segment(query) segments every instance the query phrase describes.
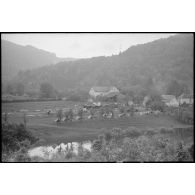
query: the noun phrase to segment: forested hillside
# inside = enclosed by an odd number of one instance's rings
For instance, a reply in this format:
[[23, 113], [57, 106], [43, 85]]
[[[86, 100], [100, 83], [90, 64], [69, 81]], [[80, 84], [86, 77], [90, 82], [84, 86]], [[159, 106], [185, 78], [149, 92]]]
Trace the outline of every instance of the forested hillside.
[[[64, 91], [67, 90], [76, 90], [80, 89], [87, 90], [95, 85], [113, 85], [119, 88], [128, 89], [138, 92], [144, 90], [147, 92], [151, 90], [156, 90], [162, 93], [167, 93], [167, 91], [172, 91], [176, 85], [181, 86], [188, 91], [193, 89], [193, 46], [194, 42], [192, 34], [182, 34], [144, 44], [133, 46], [118, 55], [115, 55], [107, 57], [97, 57], [68, 62], [61, 62], [54, 65], [45, 66], [31, 70], [23, 71], [18, 74], [14, 79], [13, 82], [20, 82], [26, 85], [26, 89], [30, 89], [37, 90], [42, 82], [48, 82], [54, 86], [58, 90]], [[49, 59], [56, 59], [55, 57]]]
[[54, 64], [61, 61], [66, 60], [74, 60], [70, 58], [66, 59], [59, 58], [53, 53], [48, 52], [31, 46], [24, 46], [13, 43], [5, 40], [1, 40], [2, 49], [1, 47], [2, 55], [2, 72], [3, 80], [5, 80], [5, 81], [10, 79], [18, 73], [18, 71], [23, 70], [31, 69], [43, 66], [45, 65]]

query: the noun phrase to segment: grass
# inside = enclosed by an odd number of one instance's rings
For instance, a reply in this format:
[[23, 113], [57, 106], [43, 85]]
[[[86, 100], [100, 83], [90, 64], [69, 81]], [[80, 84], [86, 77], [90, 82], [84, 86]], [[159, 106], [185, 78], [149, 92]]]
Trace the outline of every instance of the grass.
[[47, 109], [51, 109], [67, 107], [73, 108], [75, 104], [80, 105], [84, 103], [80, 102], [64, 101], [63, 101], [64, 100], [60, 101], [49, 101], [31, 102], [18, 102], [2, 103], [2, 112], [8, 111], [6, 112], [20, 111], [22, 109], [26, 109], [30, 111], [40, 110]]
[[[186, 127], [186, 126], [171, 118], [166, 116], [154, 117], [156, 116], [144, 116], [124, 118], [112, 119], [99, 119], [80, 121], [70, 122], [58, 124], [58, 125], [54, 122], [55, 116], [49, 116], [49, 117], [45, 114], [44, 116], [38, 117], [27, 117], [27, 125], [28, 129], [41, 139], [38, 145], [42, 145], [57, 144], [76, 141], [79, 142], [79, 141], [92, 140], [96, 139], [98, 135], [102, 133], [106, 130], [110, 130], [115, 127], [122, 128], [120, 129], [125, 129], [129, 127], [135, 127], [140, 129], [140, 130], [163, 127], [167, 129], [167, 128], [178, 127]], [[9, 116], [9, 121], [16, 122], [23, 122], [23, 114], [15, 114]]]
[[[97, 139], [98, 135], [102, 133], [106, 130], [110, 130], [116, 127], [123, 129], [130, 127], [135, 127], [141, 130], [153, 128], [158, 128], [163, 127], [167, 129], [178, 126], [181, 127], [187, 127], [169, 116], [152, 116], [148, 115], [136, 117], [123, 118], [113, 119], [99, 119], [62, 123], [58, 125], [54, 122], [56, 118], [55, 114], [48, 116], [43, 110], [47, 108], [53, 109], [65, 107], [73, 108], [75, 104], [79, 105], [82, 102], [58, 101], [51, 101], [47, 102], [34, 102], [12, 103], [2, 104], [2, 111], [8, 110], [8, 112], [17, 111], [23, 109], [27, 109], [27, 125], [28, 129], [38, 137], [41, 139], [37, 144], [38, 145], [61, 144], [63, 141], [64, 143], [76, 141], [77, 142]], [[23, 113], [19, 112], [14, 112], [8, 116], [10, 122], [21, 123], [23, 122]], [[28, 115], [36, 115], [33, 117], [28, 116]], [[36, 110], [41, 110], [40, 112], [36, 112]]]
[[[54, 117], [44, 115], [46, 116], [34, 117], [28, 120], [27, 129], [31, 132], [33, 136], [38, 137], [39, 141], [31, 147], [49, 145], [53, 145], [70, 142], [78, 142], [90, 140], [94, 142], [92, 152], [81, 151], [77, 157], [70, 151], [66, 154], [62, 153], [58, 153], [49, 161], [54, 162], [73, 162], [77, 161], [92, 162], [96, 161], [105, 162], [118, 162], [131, 161], [135, 162], [156, 161], [192, 161], [193, 155], [193, 146], [194, 142], [193, 137], [194, 131], [193, 126], [189, 127], [181, 124], [171, 118], [164, 116], [157, 117], [153, 116], [143, 116], [139, 117], [108, 120], [102, 120], [100, 119], [85, 121], [64, 123], [57, 126], [53, 121]], [[44, 160], [38, 157], [31, 159], [27, 156], [26, 149], [13, 154], [10, 158], [11, 161], [21, 162], [25, 161], [30, 162], [44, 162]], [[14, 120], [18, 121], [19, 116], [10, 115], [12, 116], [8, 119], [14, 122]]]

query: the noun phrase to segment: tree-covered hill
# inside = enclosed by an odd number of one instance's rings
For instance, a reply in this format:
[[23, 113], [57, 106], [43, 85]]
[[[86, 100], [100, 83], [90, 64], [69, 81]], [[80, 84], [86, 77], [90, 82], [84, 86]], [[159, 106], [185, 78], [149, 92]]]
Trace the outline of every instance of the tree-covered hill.
[[168, 89], [175, 82], [179, 85], [192, 90], [193, 88], [193, 48], [194, 42], [192, 34], [182, 34], [160, 39], [149, 43], [133, 46], [120, 54], [107, 57], [102, 56], [86, 59], [81, 59], [76, 61], [60, 62], [54, 65], [45, 66], [31, 70], [22, 71], [14, 78], [13, 82], [21, 82], [27, 86], [25, 88], [38, 89], [41, 83], [48, 82], [52, 84], [56, 89], [64, 91], [65, 90], [73, 90], [83, 89], [87, 90], [93, 86], [98, 85], [104, 85], [106, 86], [113, 85], [119, 88], [130, 89], [135, 91], [146, 90], [157, 90], [162, 93], [166, 93]]
[[40, 67], [46, 65], [50, 64], [54, 64], [64, 60], [70, 61], [76, 59], [69, 58], [65, 59], [56, 57], [57, 56], [53, 53], [30, 46], [31, 45], [25, 46], [19, 45], [2, 39], [1, 42], [1, 49], [2, 55], [1, 53], [2, 59], [2, 76], [4, 81], [10, 80], [12, 78], [21, 70], [26, 70]]

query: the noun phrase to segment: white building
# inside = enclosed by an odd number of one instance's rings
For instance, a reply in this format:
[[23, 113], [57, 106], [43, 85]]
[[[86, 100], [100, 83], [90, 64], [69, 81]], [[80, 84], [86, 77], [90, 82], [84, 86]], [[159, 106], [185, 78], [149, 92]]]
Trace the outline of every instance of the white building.
[[187, 94], [182, 94], [182, 95], [178, 97], [178, 101], [181, 106], [183, 103], [189, 104], [193, 104], [193, 98], [194, 100], [193, 95]]
[[171, 106], [175, 107], [179, 106], [179, 103], [174, 95], [162, 95], [161, 97], [163, 102], [168, 106], [170, 107]]

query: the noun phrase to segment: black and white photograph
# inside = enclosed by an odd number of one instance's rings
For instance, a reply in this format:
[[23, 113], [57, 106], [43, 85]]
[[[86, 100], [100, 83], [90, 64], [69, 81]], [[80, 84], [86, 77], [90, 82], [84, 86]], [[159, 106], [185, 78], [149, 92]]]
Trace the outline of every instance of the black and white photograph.
[[1, 133], [2, 155], [2, 162], [194, 162], [194, 86], [193, 82], [194, 78], [194, 33], [1, 33], [1, 73], [2, 99], [1, 103], [2, 129]]
[[59, 195], [63, 194], [72, 195], [170, 195], [194, 195], [194, 177], [195, 173], [194, 160], [194, 34], [195, 2], [191, 0], [184, 1], [170, 0], [157, 1], [153, 0], [113, 0], [70, 0], [0, 0], [0, 29], [1, 97], [0, 166], [0, 193], [4, 195]]

